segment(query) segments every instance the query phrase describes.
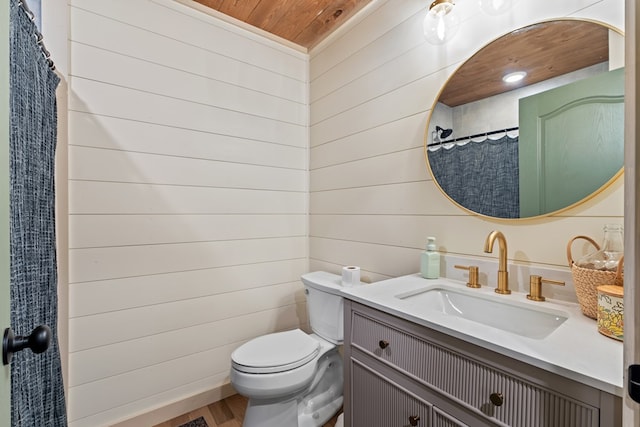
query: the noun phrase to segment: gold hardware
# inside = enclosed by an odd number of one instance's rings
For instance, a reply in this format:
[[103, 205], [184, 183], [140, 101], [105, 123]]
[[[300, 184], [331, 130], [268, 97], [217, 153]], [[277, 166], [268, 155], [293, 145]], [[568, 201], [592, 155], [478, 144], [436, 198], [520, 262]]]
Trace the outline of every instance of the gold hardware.
[[502, 393], [492, 393], [490, 396], [490, 400], [492, 404], [499, 407], [500, 405], [501, 407], [504, 402], [504, 397]]
[[385, 340], [380, 340], [379, 343], [379, 347], [382, 349], [384, 349], [388, 347], [389, 346], [389, 342]]
[[[440, 4], [449, 4], [452, 6], [454, 5], [453, 0], [435, 0], [430, 4], [429, 9], [430, 10]], [[450, 11], [448, 10], [445, 12], [447, 13]]]
[[417, 426], [418, 424], [419, 419], [420, 421], [420, 417], [419, 415], [409, 416], [409, 422], [411, 426]]
[[528, 299], [535, 301], [545, 301], [545, 298], [542, 294], [542, 283], [554, 284], [555, 285], [564, 286], [566, 282], [554, 280], [545, 279], [538, 275], [530, 275], [530, 292], [527, 296]]
[[454, 267], [458, 269], [468, 270], [469, 272], [469, 280], [466, 285], [467, 287], [476, 288], [480, 288], [481, 286], [478, 279], [479, 277], [479, 267], [475, 266], [469, 266], [455, 265]]
[[511, 290], [509, 289], [507, 265], [507, 245], [505, 236], [500, 231], [494, 230], [488, 236], [485, 242], [484, 252], [489, 253], [493, 252], [493, 245], [495, 240], [498, 239], [499, 249], [499, 257], [498, 280], [498, 285], [494, 292], [501, 294], [510, 294]]

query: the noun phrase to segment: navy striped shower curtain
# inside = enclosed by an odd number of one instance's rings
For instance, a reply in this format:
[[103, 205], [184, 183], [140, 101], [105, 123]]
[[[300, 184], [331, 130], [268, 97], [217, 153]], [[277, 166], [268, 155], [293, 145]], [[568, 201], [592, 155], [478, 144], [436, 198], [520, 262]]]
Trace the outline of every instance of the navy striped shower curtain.
[[57, 112], [55, 92], [59, 79], [44, 57], [37, 40], [38, 33], [34, 23], [21, 7], [18, 0], [10, 0], [10, 271], [11, 323], [16, 335], [29, 335], [32, 329], [41, 324], [48, 325], [53, 333], [50, 348], [42, 354], [34, 354], [29, 349], [14, 354], [11, 363], [12, 427], [54, 427], [67, 425], [63, 384], [57, 334], [57, 275], [56, 256], [54, 162], [57, 126]]

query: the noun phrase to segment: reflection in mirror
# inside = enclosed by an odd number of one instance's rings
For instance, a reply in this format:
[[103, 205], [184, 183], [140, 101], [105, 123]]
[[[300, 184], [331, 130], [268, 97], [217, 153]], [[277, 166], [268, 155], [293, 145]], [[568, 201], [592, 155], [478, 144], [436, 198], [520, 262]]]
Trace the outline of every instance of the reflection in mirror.
[[428, 166], [437, 185], [454, 203], [472, 212], [495, 218], [528, 218], [560, 211], [581, 202], [598, 193], [621, 174], [623, 161], [624, 37], [596, 22], [565, 19], [540, 23], [517, 30], [490, 43], [475, 54], [459, 68], [444, 86], [433, 108], [425, 137]]

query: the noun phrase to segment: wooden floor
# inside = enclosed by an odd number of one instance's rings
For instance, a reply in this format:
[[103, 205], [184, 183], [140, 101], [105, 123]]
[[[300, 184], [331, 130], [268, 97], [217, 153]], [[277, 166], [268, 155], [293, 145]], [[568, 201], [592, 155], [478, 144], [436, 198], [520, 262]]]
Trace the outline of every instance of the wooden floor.
[[[229, 397], [223, 400], [209, 405], [199, 409], [154, 426], [155, 427], [178, 427], [190, 421], [191, 421], [203, 416], [209, 427], [241, 427], [243, 420], [247, 402], [246, 398], [237, 394]], [[334, 427], [338, 414], [330, 420], [322, 427]]]

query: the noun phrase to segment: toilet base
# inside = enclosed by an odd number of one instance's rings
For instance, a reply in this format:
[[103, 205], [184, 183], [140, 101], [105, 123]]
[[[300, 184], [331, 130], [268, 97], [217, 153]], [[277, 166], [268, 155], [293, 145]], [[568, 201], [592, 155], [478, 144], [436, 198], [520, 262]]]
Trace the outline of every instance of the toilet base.
[[298, 427], [318, 427], [323, 425], [333, 417], [340, 409], [343, 403], [343, 398], [341, 395], [340, 397], [329, 403], [319, 410], [312, 413], [303, 413], [298, 416]]
[[298, 426], [297, 399], [291, 399], [287, 401], [259, 400], [250, 399], [248, 403], [244, 418], [243, 427], [249, 427], [258, 426], [271, 427]]
[[285, 400], [271, 399], [260, 399], [250, 398], [246, 409], [243, 427], [320, 427], [340, 410], [343, 402], [343, 368], [342, 359], [336, 348], [323, 356], [318, 362], [318, 370], [313, 382], [304, 392]]
[[250, 400], [246, 409], [243, 427], [281, 427], [285, 426], [296, 427], [318, 427], [323, 425], [333, 417], [342, 407], [343, 397], [340, 396], [317, 410], [312, 412], [303, 412], [304, 406], [295, 399], [284, 402], [262, 401]]
[[343, 401], [343, 364], [341, 356], [336, 349], [330, 353], [319, 362], [319, 375], [316, 376], [317, 381], [312, 385], [308, 393], [303, 397], [298, 406], [298, 427], [316, 427], [321, 426], [326, 423], [329, 419], [338, 412], [342, 405]]

